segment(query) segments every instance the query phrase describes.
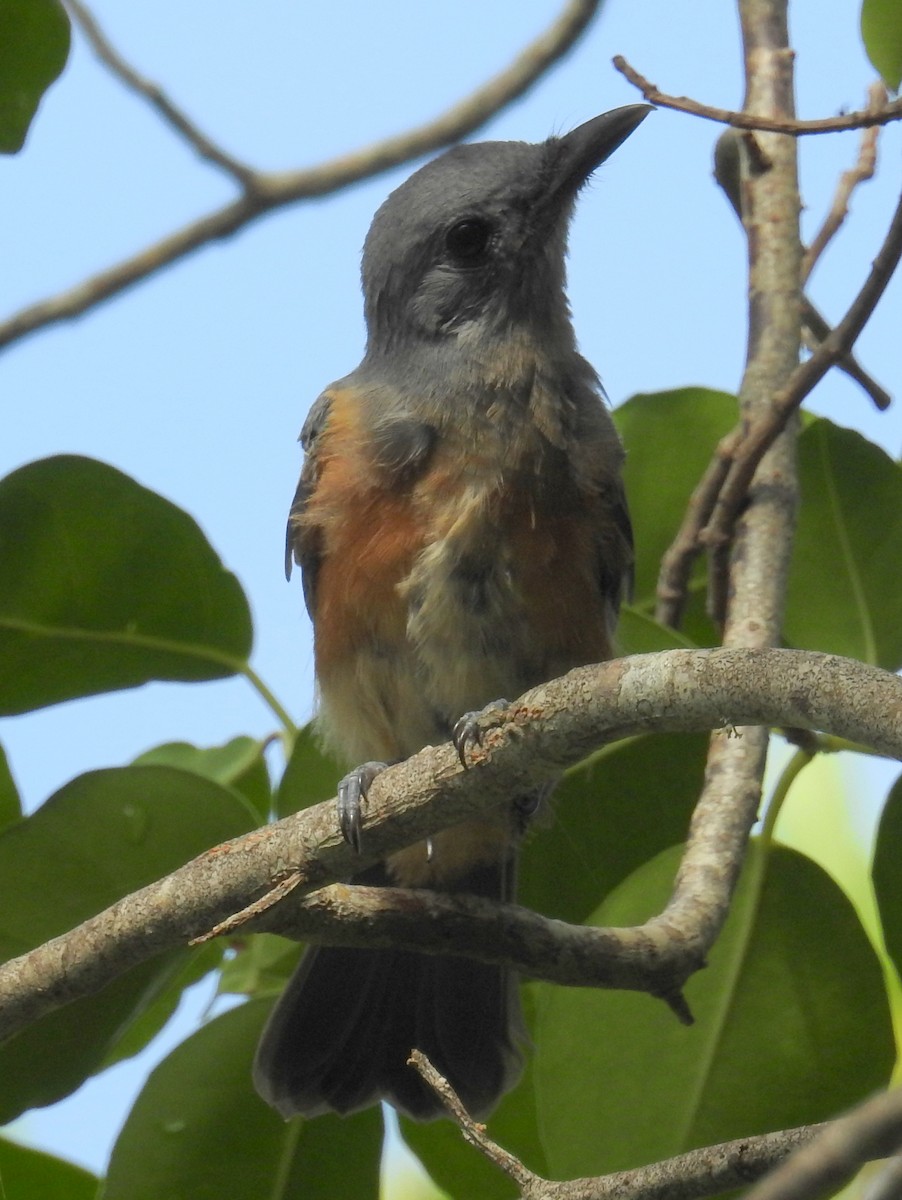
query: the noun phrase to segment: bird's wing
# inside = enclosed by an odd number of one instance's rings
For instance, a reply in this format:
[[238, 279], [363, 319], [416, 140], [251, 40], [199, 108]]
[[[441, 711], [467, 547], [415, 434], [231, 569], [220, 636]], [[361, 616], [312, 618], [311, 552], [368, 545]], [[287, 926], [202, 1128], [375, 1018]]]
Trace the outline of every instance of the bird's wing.
[[307, 416], [300, 437], [305, 456], [298, 484], [289, 513], [286, 533], [285, 562], [286, 578], [290, 578], [293, 562], [300, 566], [306, 607], [312, 618], [314, 612], [316, 581], [322, 554], [322, 538], [319, 528], [305, 521], [308, 503], [317, 483], [321, 468], [318, 453], [319, 438], [328, 420], [333, 396], [327, 390], [318, 397]]

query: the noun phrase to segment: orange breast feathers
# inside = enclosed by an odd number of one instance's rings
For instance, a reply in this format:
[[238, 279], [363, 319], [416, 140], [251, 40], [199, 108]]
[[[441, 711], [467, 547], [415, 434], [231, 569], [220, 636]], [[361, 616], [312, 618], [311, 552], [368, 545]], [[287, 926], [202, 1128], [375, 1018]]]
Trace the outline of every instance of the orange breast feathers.
[[390, 488], [375, 468], [370, 442], [361, 420], [360, 408], [352, 392], [334, 390], [326, 424], [315, 443], [316, 481], [297, 524], [303, 529], [316, 532], [318, 545], [314, 616], [317, 672], [326, 671], [339, 659], [352, 654], [364, 644], [383, 643], [388, 646], [404, 638], [405, 617], [396, 586], [406, 576], [422, 543], [422, 531], [415, 517], [409, 492]]
[[[535, 470], [511, 461], [510, 448], [481, 444], [469, 453], [459, 436], [445, 434], [421, 474], [403, 479], [379, 469], [353, 392], [335, 391], [327, 423], [316, 442], [317, 480], [301, 520], [318, 533], [319, 551], [314, 618], [316, 666], [325, 718], [348, 757], [401, 757], [448, 733], [443, 723], [501, 696], [511, 697], [575, 666], [611, 656], [607, 612], [599, 577], [597, 524], [605, 517], [597, 497], [573, 496], [562, 505], [560, 490], [538, 489]], [[348, 745], [348, 728], [361, 730]]]

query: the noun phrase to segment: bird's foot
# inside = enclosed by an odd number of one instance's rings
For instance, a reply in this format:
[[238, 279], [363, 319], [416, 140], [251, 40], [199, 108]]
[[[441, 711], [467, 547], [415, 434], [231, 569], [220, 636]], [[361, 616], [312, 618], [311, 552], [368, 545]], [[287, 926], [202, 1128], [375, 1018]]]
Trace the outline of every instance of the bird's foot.
[[468, 769], [467, 753], [470, 748], [482, 745], [482, 730], [480, 726], [480, 720], [485, 716], [503, 711], [510, 707], [510, 702], [504, 699], [499, 699], [491, 702], [481, 709], [464, 713], [453, 726], [451, 739], [464, 769]]
[[338, 817], [340, 829], [345, 841], [359, 853], [362, 845], [363, 806], [373, 781], [389, 764], [379, 761], [370, 761], [359, 766], [344, 776], [338, 784]]

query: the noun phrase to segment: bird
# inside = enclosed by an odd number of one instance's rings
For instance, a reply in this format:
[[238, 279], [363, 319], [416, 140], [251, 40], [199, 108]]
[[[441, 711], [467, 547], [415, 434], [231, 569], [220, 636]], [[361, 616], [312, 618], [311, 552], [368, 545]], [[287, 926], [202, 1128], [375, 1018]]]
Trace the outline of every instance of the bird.
[[[567, 133], [539, 142], [493, 141], [458, 144], [415, 171], [378, 208], [365, 241], [361, 269], [367, 336], [362, 363], [317, 398], [302, 429], [303, 467], [287, 526], [287, 574], [297, 562], [313, 627], [319, 727], [325, 743], [352, 768], [338, 786], [339, 821], [345, 838], [358, 848], [365, 833], [365, 794], [379, 770], [452, 737], [463, 753], [477, 713], [578, 666], [612, 658], [618, 610], [632, 583], [633, 540], [622, 478], [623, 451], [597, 374], [578, 350], [565, 288], [568, 230], [577, 195], [593, 173], [645, 119], [652, 106], [635, 104], [605, 112]], [[504, 967], [450, 955], [322, 945], [308, 948], [265, 1025], [252, 1069], [257, 1090], [283, 1117], [348, 1114], [384, 1101], [422, 1122], [444, 1115], [442, 1104], [407, 1061], [414, 1047], [426, 1055], [476, 1118], [486, 1116], [522, 1074], [525, 1039], [516, 974]], [[514, 900], [519, 841], [546, 788], [396, 852], [352, 877], [354, 882]]]

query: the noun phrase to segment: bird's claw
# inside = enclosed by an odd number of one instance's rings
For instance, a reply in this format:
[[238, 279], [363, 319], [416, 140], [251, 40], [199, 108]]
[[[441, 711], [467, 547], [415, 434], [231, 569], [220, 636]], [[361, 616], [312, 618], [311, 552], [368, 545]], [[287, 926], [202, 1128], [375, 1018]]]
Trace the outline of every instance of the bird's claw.
[[467, 753], [470, 748], [482, 745], [482, 730], [479, 723], [482, 718], [492, 713], [496, 713], [507, 709], [510, 705], [510, 701], [499, 699], [489, 703], [480, 710], [469, 711], [463, 714], [453, 726], [451, 740], [464, 769], [468, 769]]
[[362, 809], [373, 781], [387, 767], [386, 763], [379, 761], [370, 761], [359, 766], [343, 777], [338, 786], [338, 819], [341, 832], [345, 840], [359, 854], [362, 847], [362, 832], [363, 816]]

